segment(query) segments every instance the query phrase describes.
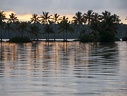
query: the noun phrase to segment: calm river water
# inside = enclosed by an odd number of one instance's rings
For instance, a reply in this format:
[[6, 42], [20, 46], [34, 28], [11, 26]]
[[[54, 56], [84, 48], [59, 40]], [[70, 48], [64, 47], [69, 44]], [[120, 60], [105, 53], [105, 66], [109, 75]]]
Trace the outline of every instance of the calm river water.
[[116, 42], [112, 44], [88, 43], [70, 42], [64, 43], [66, 42], [52, 42], [48, 43], [40, 41], [40, 42], [29, 43], [25, 44], [16, 44], [2, 43], [0, 47], [0, 96], [127, 96], [127, 42]]

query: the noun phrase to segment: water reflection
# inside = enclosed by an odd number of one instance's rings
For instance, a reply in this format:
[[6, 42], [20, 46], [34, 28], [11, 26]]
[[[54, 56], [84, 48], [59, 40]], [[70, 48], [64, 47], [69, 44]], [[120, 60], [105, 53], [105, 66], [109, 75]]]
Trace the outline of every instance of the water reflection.
[[43, 42], [39, 41], [41, 42], [36, 42], [24, 44], [18, 44], [2, 43], [0, 50], [1, 53], [0, 56], [0, 93], [1, 96], [18, 96], [22, 95], [27, 96], [53, 96], [51, 95], [58, 96], [66, 96], [64, 95], [73, 96], [110, 96], [127, 96], [127, 74], [126, 76], [127, 68], [127, 58], [126, 60], [127, 54], [127, 46], [126, 42], [117, 42], [113, 44], [88, 43], [70, 42]]

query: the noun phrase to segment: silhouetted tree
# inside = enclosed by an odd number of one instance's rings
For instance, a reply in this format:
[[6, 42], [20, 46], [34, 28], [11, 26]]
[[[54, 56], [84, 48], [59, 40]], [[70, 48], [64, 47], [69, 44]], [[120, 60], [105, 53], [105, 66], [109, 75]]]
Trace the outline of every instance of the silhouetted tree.
[[73, 15], [73, 20], [74, 26], [77, 26], [78, 30], [79, 33], [80, 31], [79, 39], [80, 38], [82, 33], [81, 32], [82, 32], [81, 29], [82, 24], [86, 22], [86, 18], [85, 20], [84, 15], [83, 16], [81, 12], [77, 12], [75, 15], [74, 17]]
[[44, 34], [48, 34], [47, 42], [48, 40], [49, 42], [49, 35], [54, 33], [54, 31], [51, 25], [50, 24], [46, 24], [46, 26], [44, 28]]
[[54, 42], [56, 38], [56, 30], [57, 32], [56, 25], [59, 23], [57, 22], [61, 19], [59, 17], [61, 16], [56, 13], [53, 15], [53, 19], [52, 17], [54, 24], [55, 22], [55, 26], [54, 37]]
[[9, 20], [9, 21], [13, 23], [19, 20], [17, 19], [16, 14], [12, 13], [8, 16], [10, 17]]
[[49, 12], [42, 12], [42, 15], [40, 17], [41, 19], [42, 17], [41, 22], [45, 24], [49, 24], [49, 22], [51, 18], [52, 15], [49, 15]]
[[119, 21], [120, 21], [119, 16], [115, 15], [117, 14], [111, 15], [111, 13], [107, 11], [103, 12], [102, 11], [102, 15], [101, 20], [102, 18], [100, 25], [99, 35], [100, 37], [100, 41], [108, 41], [106, 42], [114, 41], [116, 33], [117, 33], [117, 29]]
[[33, 36], [36, 37], [37, 41], [39, 40], [39, 35], [41, 34], [40, 31], [39, 27], [33, 24], [34, 25], [30, 25], [28, 31], [32, 37]]
[[40, 22], [40, 18], [39, 20], [40, 17], [36, 14], [32, 14], [32, 18], [30, 18], [30, 22], [36, 24]]
[[92, 34], [94, 38], [94, 41], [98, 41], [99, 36], [98, 38], [98, 36], [100, 27], [102, 27], [100, 25], [101, 15], [97, 14], [99, 13], [94, 13], [92, 18], [91, 21], [90, 27], [92, 31], [91, 35]]
[[0, 33], [1, 37], [1, 43], [2, 41], [2, 32], [4, 24], [4, 19], [5, 21], [6, 17], [4, 13], [4, 11], [0, 11], [0, 25], [1, 33], [0, 31], [1, 35]]
[[94, 13], [93, 10], [88, 10], [87, 13], [84, 13], [84, 17], [86, 18], [86, 22], [88, 25], [88, 30], [90, 33], [90, 26], [92, 18]]
[[12, 24], [9, 22], [7, 22], [4, 29], [8, 32], [8, 39], [10, 39], [10, 30], [12, 30]]
[[18, 26], [19, 31], [21, 35], [21, 37], [23, 37], [24, 33], [27, 29], [27, 22], [20, 22]]
[[66, 36], [65, 34], [66, 38], [65, 40], [65, 38], [62, 40], [67, 41], [67, 33], [69, 32], [73, 33], [71, 32], [74, 32], [74, 30], [70, 24], [70, 20], [69, 22], [68, 18], [65, 17], [67, 16], [63, 16], [63, 17], [60, 23], [59, 24], [59, 29], [58, 27], [59, 33], [64, 32], [65, 32]]

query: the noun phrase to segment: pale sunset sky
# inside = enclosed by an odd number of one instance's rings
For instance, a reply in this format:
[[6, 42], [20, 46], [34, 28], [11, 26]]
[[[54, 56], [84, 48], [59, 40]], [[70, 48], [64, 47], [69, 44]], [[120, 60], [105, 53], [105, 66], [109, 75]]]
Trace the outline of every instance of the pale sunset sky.
[[52, 15], [56, 13], [60, 14], [61, 15], [65, 15], [71, 18], [75, 15], [75, 13], [79, 11], [83, 13], [85, 13], [89, 10], [94, 10], [92, 11], [96, 12], [100, 14], [106, 10], [107, 11], [111, 12], [113, 14], [117, 14], [119, 16], [123, 23], [127, 23], [127, 19], [126, 21], [125, 19], [127, 15], [127, 0], [0, 0], [0, 9], [1, 11], [5, 11], [7, 17], [10, 13], [14, 12], [20, 21], [29, 20], [33, 16], [30, 14], [35, 14], [33, 13], [40, 15], [42, 14], [42, 11], [48, 12]]

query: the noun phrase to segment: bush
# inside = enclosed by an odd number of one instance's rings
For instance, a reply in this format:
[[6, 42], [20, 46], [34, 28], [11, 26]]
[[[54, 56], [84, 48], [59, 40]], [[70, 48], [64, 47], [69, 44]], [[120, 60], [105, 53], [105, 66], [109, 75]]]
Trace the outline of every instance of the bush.
[[121, 40], [117, 37], [115, 37], [115, 41], [119, 41]]
[[94, 37], [94, 36], [88, 34], [86, 34], [84, 35], [80, 38], [81, 43], [82, 42], [95, 42]]
[[99, 41], [102, 42], [114, 42], [115, 41], [115, 37], [114, 32], [108, 31], [101, 31], [99, 34], [99, 38], [100, 36]]
[[14, 43], [27, 43], [32, 41], [27, 37], [14, 37], [10, 39], [9, 42]]
[[122, 40], [123, 41], [127, 41], [127, 37], [123, 37]]

